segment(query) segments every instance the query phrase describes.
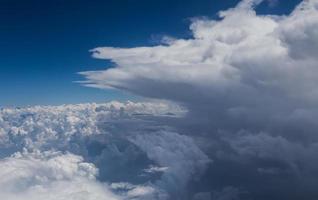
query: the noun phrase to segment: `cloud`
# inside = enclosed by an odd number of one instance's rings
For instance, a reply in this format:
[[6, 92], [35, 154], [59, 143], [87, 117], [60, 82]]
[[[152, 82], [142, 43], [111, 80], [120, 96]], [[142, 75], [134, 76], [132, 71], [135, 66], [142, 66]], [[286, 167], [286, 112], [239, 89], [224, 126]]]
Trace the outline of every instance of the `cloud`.
[[[1, 146], [0, 163], [1, 170], [0, 175], [0, 197], [17, 200], [27, 197], [31, 199], [132, 199], [167, 199], [177, 191], [185, 192], [185, 187], [193, 177], [198, 177], [202, 174], [210, 160], [196, 145], [192, 139], [173, 131], [164, 122], [168, 120], [176, 120], [182, 118], [187, 111], [183, 108], [175, 104], [166, 102], [129, 102], [123, 103], [115, 102], [100, 104], [87, 104], [52, 106], [40, 106], [21, 108], [4, 108], [0, 110], [0, 142]], [[187, 171], [178, 171], [182, 166], [187, 167]], [[156, 146], [155, 150], [148, 145]], [[150, 170], [155, 173], [144, 173]]]
[[243, 191], [242, 191], [238, 188], [236, 188], [231, 186], [227, 186], [219, 190], [215, 190], [210, 192], [201, 192], [194, 195], [193, 200], [236, 200], [240, 199], [239, 195], [245, 192]]
[[26, 152], [20, 153], [16, 153], [13, 155], [0, 161], [0, 198], [3, 199], [18, 200], [27, 199], [38, 200], [42, 199], [55, 200], [67, 200], [88, 199], [86, 200], [100, 199], [119, 200], [120, 198], [110, 192], [107, 188], [107, 186], [95, 181], [95, 177], [97, 174], [97, 170], [92, 164], [83, 162], [83, 159], [79, 156], [71, 154], [62, 154], [58, 152], [48, 151], [50, 152], [36, 152], [30, 153]]
[[193, 111], [200, 109], [198, 104], [202, 104], [203, 109], [208, 108], [223, 112], [227, 109], [235, 108], [250, 109], [260, 106], [264, 109], [257, 109], [254, 114], [256, 118], [291, 111], [297, 107], [308, 107], [316, 105], [317, 95], [316, 85], [317, 81], [316, 71], [317, 59], [315, 55], [318, 46], [316, 41], [317, 31], [317, 2], [313, 0], [302, 2], [289, 16], [258, 15], [250, 8], [258, 1], [243, 1], [236, 8], [220, 12], [221, 21], [207, 20], [194, 20], [190, 27], [193, 34], [193, 39], [175, 39], [167, 45], [161, 45], [150, 47], [122, 48], [108, 47], [101, 47], [93, 49], [93, 57], [101, 59], [110, 59], [118, 66], [104, 71], [81, 72], [87, 79], [86, 85], [97, 86], [101, 88], [114, 88], [126, 90], [143, 96], [176, 101], [184, 104]]
[[[188, 110], [185, 117], [177, 120], [163, 122], [174, 130], [168, 132], [172, 138], [173, 132], [182, 133], [182, 138], [174, 137], [180, 142], [184, 136], [191, 138], [201, 151], [213, 161], [198, 182], [193, 181], [187, 182], [188, 198], [192, 198], [196, 194], [202, 194], [194, 198], [208, 198], [205, 192], [233, 185], [234, 188], [242, 188], [248, 192], [248, 199], [297, 199], [301, 198], [312, 199], [318, 198], [318, 194], [315, 190], [317, 164], [313, 156], [317, 154], [318, 130], [317, 116], [318, 84], [318, 61], [317, 57], [318, 47], [318, 0], [302, 1], [289, 15], [260, 15], [253, 9], [263, 1], [243, 0], [234, 8], [219, 12], [220, 20], [204, 19], [194, 19], [190, 26], [193, 37], [189, 39], [170, 39], [162, 44], [149, 47], [122, 48], [114, 47], [99, 47], [91, 50], [94, 58], [111, 60], [116, 65], [104, 71], [80, 72], [86, 79], [83, 84], [91, 87], [120, 89], [149, 98], [166, 100], [178, 103]], [[147, 139], [147, 143], [140, 148], [162, 146], [162, 152], [171, 148], [161, 144], [159, 138], [154, 141]], [[147, 154], [163, 166], [170, 156], [161, 158], [150, 150], [145, 150]], [[159, 131], [164, 139], [170, 137]], [[196, 154], [187, 158], [192, 158], [203, 154]], [[157, 138], [153, 132], [149, 137]], [[245, 198], [239, 193], [237, 198]]]
[[158, 132], [139, 134], [130, 140], [138, 146], [145, 152], [146, 152], [149, 158], [155, 161], [162, 166], [170, 166], [164, 172], [161, 179], [156, 183], [169, 191], [173, 198], [181, 198], [186, 195], [181, 193], [186, 193], [185, 189], [188, 182], [192, 179], [197, 181], [202, 174], [201, 173], [205, 171], [208, 165], [211, 161], [197, 146], [193, 141], [193, 140], [186, 136], [180, 135], [178, 133], [163, 131]]
[[150, 166], [149, 168], [144, 170], [145, 172], [150, 173], [154, 173], [167, 171], [169, 168], [168, 167], [164, 167]]

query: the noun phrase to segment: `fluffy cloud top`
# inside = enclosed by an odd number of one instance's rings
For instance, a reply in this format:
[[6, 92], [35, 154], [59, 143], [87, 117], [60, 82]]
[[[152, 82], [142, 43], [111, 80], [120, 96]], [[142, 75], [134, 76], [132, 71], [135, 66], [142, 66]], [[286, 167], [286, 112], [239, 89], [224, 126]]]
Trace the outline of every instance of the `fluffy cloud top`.
[[[165, 102], [151, 102], [127, 103], [113, 102], [102, 104], [86, 104], [55, 106], [40, 106], [24, 108], [4, 108], [0, 110], [0, 146], [1, 150], [0, 159], [0, 198], [16, 200], [25, 199], [86, 199], [110, 200], [133, 199], [167, 199], [178, 192], [184, 192], [187, 185], [191, 180], [201, 175], [211, 161], [197, 146], [191, 138], [172, 131], [173, 130], [162, 123], [167, 120], [173, 120], [178, 119], [186, 113], [185, 109], [177, 105]], [[186, 168], [182, 171], [178, 170], [182, 167]], [[152, 173], [148, 172], [150, 167]]]
[[[164, 40], [164, 44], [148, 47], [125, 48], [109, 47], [99, 47], [92, 50], [93, 58], [108, 59], [115, 63], [115, 67], [102, 71], [81, 72], [86, 78], [83, 84], [90, 87], [109, 88], [124, 90], [146, 97], [169, 100], [179, 103], [189, 110], [185, 118], [168, 124], [195, 141], [210, 159], [214, 161], [199, 183], [190, 183], [188, 191], [200, 187], [200, 192], [191, 196], [195, 199], [219, 199], [214, 191], [229, 191], [223, 188], [232, 188], [236, 195], [220, 195], [220, 199], [233, 199], [237, 198], [248, 199], [318, 199], [318, 194], [315, 189], [317, 182], [317, 163], [313, 156], [317, 154], [318, 134], [317, 111], [318, 101], [318, 0], [304, 0], [289, 14], [284, 16], [270, 15], [258, 15], [254, 9], [262, 0], [243, 0], [234, 8], [219, 12], [219, 19], [194, 19], [190, 26], [193, 37], [189, 39], [174, 39]], [[155, 156], [149, 151], [148, 155]]]
[[39, 200], [43, 199], [54, 200], [75, 200], [82, 199], [89, 200], [100, 199], [119, 200], [120, 198], [112, 194], [107, 188], [107, 187], [94, 181], [98, 170], [91, 164], [83, 162], [83, 159], [79, 156], [68, 154], [63, 155], [57, 152], [38, 152], [30, 153], [24, 152], [22, 153], [17, 153], [0, 161], [0, 189], [0, 199], [20, 200], [25, 199]]
[[317, 105], [317, 58], [316, 54], [318, 49], [317, 32], [318, 23], [317, 0], [303, 1], [289, 16], [258, 15], [252, 8], [262, 1], [244, 0], [237, 7], [219, 13], [221, 20], [198, 19], [193, 21], [190, 27], [193, 34], [193, 39], [179, 39], [171, 40], [166, 44], [150, 47], [123, 48], [107, 47], [100, 47], [92, 50], [94, 58], [109, 59], [116, 63], [116, 67], [103, 71], [81, 72], [87, 79], [85, 85], [94, 87], [123, 89], [144, 96], [171, 100], [183, 103], [193, 111], [198, 111], [200, 107], [212, 109], [216, 112], [232, 111], [242, 116], [246, 112], [257, 117], [290, 112], [295, 108], [312, 107]]

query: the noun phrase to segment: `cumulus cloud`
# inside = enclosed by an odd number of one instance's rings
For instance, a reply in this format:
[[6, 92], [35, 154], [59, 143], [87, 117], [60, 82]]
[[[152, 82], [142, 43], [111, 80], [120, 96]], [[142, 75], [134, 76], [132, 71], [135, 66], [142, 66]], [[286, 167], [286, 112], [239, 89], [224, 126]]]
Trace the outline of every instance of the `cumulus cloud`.
[[43, 199], [54, 200], [69, 200], [88, 199], [86, 200], [100, 199], [119, 200], [120, 198], [111, 193], [106, 186], [95, 181], [95, 177], [97, 174], [97, 170], [92, 164], [83, 162], [83, 159], [79, 156], [71, 154], [62, 154], [58, 152], [35, 152], [31, 153], [25, 152], [21, 153], [17, 153], [0, 161], [0, 199], [20, 200], [25, 199], [39, 200]]
[[206, 169], [207, 165], [211, 161], [196, 145], [189, 137], [172, 132], [160, 131], [160, 132], [140, 134], [136, 135], [131, 141], [138, 146], [146, 152], [149, 158], [155, 161], [162, 166], [170, 166], [164, 172], [161, 179], [156, 183], [163, 187], [173, 195], [175, 199], [185, 196], [185, 188], [190, 179], [198, 179]]
[[[243, 0], [234, 8], [219, 12], [219, 19], [194, 19], [190, 26], [193, 37], [189, 39], [168, 39], [164, 44], [148, 47], [123, 48], [113, 47], [99, 47], [91, 50], [94, 58], [111, 60], [116, 66], [103, 71], [80, 72], [87, 79], [81, 83], [91, 87], [121, 89], [149, 98], [169, 100], [178, 103], [188, 109], [185, 117], [179, 120], [165, 121], [165, 124], [174, 129], [167, 135], [161, 132], [138, 137], [148, 138], [160, 133], [169, 139], [175, 131], [184, 135], [175, 137], [178, 141], [183, 141], [183, 136], [191, 139], [213, 162], [198, 183], [193, 180], [187, 181], [188, 198], [212, 198], [211, 192], [231, 185], [235, 188], [243, 188], [251, 196], [244, 198], [267, 199], [317, 199], [318, 195], [315, 188], [317, 176], [317, 163], [314, 158], [318, 151], [317, 147], [318, 137], [317, 109], [318, 91], [318, 62], [317, 58], [318, 46], [318, 0], [303, 0], [289, 15], [258, 15], [254, 9], [262, 0]], [[150, 147], [165, 146], [158, 140], [149, 139], [143, 144], [143, 138], [132, 142], [138, 145], [162, 166], [167, 167], [165, 161], [169, 160], [169, 153], [167, 158], [162, 158], [153, 153]], [[188, 159], [195, 158], [197, 164], [199, 158], [196, 153]], [[161, 147], [163, 153], [166, 150], [173, 152], [169, 147]], [[235, 198], [239, 198], [243, 195], [237, 192]], [[193, 152], [184, 151], [188, 156]], [[170, 169], [162, 174], [169, 174]], [[186, 179], [186, 175], [181, 176]]]
[[168, 45], [160, 45], [152, 47], [121, 48], [109, 47], [100, 47], [92, 50], [94, 58], [113, 60], [117, 67], [103, 71], [81, 72], [87, 79], [85, 85], [103, 88], [115, 88], [127, 90], [144, 96], [171, 100], [183, 103], [193, 111], [208, 108], [216, 112], [223, 112], [227, 110], [236, 110], [238, 115], [244, 115], [244, 112], [248, 112], [252, 119], [289, 112], [298, 107], [305, 108], [316, 105], [317, 95], [316, 83], [317, 77], [317, 60], [316, 56], [317, 48], [317, 2], [313, 0], [302, 2], [289, 16], [257, 15], [252, 7], [261, 1], [250, 1], [244, 0], [235, 8], [218, 13], [222, 19], [218, 21], [203, 19], [194, 20], [190, 27], [193, 34], [193, 39], [177, 39], [170, 41]]
[[[201, 175], [210, 161], [208, 157], [199, 149], [191, 138], [172, 131], [164, 122], [181, 118], [187, 112], [184, 108], [172, 103], [154, 101], [156, 102], [128, 102], [124, 103], [116, 102], [101, 104], [87, 104], [52, 106], [40, 106], [21, 108], [4, 108], [0, 110], [0, 142], [1, 146], [0, 163], [0, 198], [18, 200], [26, 198], [31, 199], [112, 199], [168, 199], [177, 191], [184, 191], [186, 185], [191, 181], [191, 177], [197, 177]], [[182, 166], [187, 167], [186, 171], [178, 171]], [[152, 144], [157, 148], [150, 148]], [[168, 185], [178, 183], [172, 187]]]

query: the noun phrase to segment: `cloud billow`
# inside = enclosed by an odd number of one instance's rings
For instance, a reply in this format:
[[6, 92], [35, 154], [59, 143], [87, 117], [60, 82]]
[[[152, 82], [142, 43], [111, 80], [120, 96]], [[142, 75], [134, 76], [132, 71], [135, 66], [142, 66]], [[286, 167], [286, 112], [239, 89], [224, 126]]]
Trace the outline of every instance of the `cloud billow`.
[[187, 115], [176, 123], [167, 123], [181, 133], [192, 138], [213, 162], [198, 186], [189, 184], [188, 191], [199, 186], [202, 191], [191, 197], [213, 199], [213, 195], [234, 185], [237, 197], [261, 199], [316, 199], [318, 194], [315, 190], [318, 178], [316, 174], [318, 167], [314, 157], [318, 152], [318, 123], [316, 122], [318, 101], [318, 0], [302, 1], [289, 15], [258, 15], [253, 9], [263, 1], [243, 0], [234, 8], [219, 12], [220, 20], [194, 19], [190, 26], [193, 36], [189, 39], [166, 39], [163, 44], [150, 47], [120, 48], [114, 47], [99, 47], [92, 50], [94, 58], [111, 60], [117, 66], [103, 71], [80, 72], [86, 79], [83, 84], [91, 87], [120, 89], [149, 98], [162, 99], [176, 102], [188, 109]]
[[54, 106], [40, 106], [21, 108], [4, 108], [0, 110], [0, 180], [0, 198], [16, 200], [25, 199], [52, 199], [56, 200], [77, 199], [107, 199], [111, 200], [150, 199], [170, 199], [173, 195], [179, 198], [181, 193], [186, 193], [187, 184], [193, 179], [202, 175], [211, 161], [200, 149], [190, 137], [182, 135], [164, 124], [164, 120], [176, 120], [184, 116], [186, 110], [178, 105], [157, 101], [155, 102], [124, 103], [116, 102], [111, 102], [103, 104], [85, 104]]

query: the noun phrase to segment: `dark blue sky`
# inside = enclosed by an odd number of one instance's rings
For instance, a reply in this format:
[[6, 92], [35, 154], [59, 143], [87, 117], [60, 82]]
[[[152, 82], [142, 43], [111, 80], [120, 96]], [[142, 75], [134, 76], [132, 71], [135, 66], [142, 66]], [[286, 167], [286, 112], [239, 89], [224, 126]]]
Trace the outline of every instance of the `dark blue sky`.
[[[45, 105], [50, 104], [54, 105], [68, 103], [95, 102], [101, 102], [114, 99], [123, 100], [136, 98], [130, 95], [114, 91], [105, 91], [97, 89], [83, 87], [73, 81], [81, 80], [80, 76], [75, 73], [80, 71], [104, 69], [110, 64], [105, 61], [91, 58], [88, 50], [99, 46], [131, 47], [136, 46], [155, 45], [157, 39], [164, 35], [170, 35], [174, 37], [190, 37], [191, 35], [188, 29], [189, 23], [189, 18], [199, 16], [215, 17], [218, 11], [234, 6], [239, 0], [103, 0], [27, 0], [0, 0], [0, 102], [0, 106], [20, 106], [40, 104]], [[267, 13], [278, 14], [287, 13], [301, 0], [294, 0], [284, 1], [280, 0], [276, 6], [272, 7], [264, 3], [258, 9], [258, 13]]]

